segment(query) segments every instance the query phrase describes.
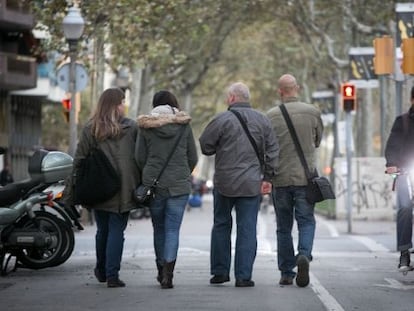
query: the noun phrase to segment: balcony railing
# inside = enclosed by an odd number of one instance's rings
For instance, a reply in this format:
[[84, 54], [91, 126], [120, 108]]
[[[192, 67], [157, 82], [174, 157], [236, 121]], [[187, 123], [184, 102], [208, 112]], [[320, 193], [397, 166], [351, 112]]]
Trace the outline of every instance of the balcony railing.
[[30, 2], [29, 0], [0, 0], [0, 27], [3, 27], [15, 29], [32, 29], [34, 25], [34, 17], [31, 11]]
[[35, 58], [31, 57], [8, 53], [0, 52], [0, 89], [5, 89], [12, 90], [33, 88], [36, 86], [37, 76], [37, 66]]

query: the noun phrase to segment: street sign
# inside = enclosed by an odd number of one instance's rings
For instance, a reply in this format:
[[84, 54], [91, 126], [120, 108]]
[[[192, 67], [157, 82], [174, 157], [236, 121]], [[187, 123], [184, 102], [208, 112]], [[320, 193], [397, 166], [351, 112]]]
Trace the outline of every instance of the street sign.
[[396, 11], [397, 26], [396, 37], [396, 46], [398, 47], [402, 44], [402, 39], [406, 38], [410, 38], [414, 37], [414, 25], [413, 21], [414, 15], [414, 3], [396, 3], [395, 11]]
[[374, 69], [374, 64], [373, 60], [375, 51], [373, 47], [354, 47], [350, 48], [348, 53], [350, 61], [349, 74], [349, 80], [376, 80], [377, 78]]
[[[58, 69], [56, 74], [57, 78], [57, 83], [60, 88], [67, 92], [70, 92], [70, 64], [66, 63]], [[86, 69], [83, 65], [75, 63], [75, 92], [79, 92], [85, 89], [87, 85], [88, 81], [88, 75]]]
[[334, 104], [335, 106], [335, 93], [331, 90], [319, 90], [321, 91], [316, 91], [312, 93], [312, 104], [319, 108], [319, 109], [323, 115], [326, 114], [330, 114], [334, 113], [335, 109]]

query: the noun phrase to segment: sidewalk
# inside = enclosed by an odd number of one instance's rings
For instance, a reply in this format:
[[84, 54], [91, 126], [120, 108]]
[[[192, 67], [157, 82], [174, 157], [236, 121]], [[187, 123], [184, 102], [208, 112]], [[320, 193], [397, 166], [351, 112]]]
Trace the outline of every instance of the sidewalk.
[[[231, 281], [223, 285], [213, 286], [209, 284], [209, 234], [212, 222], [212, 212], [211, 203], [207, 200], [202, 209], [186, 212], [181, 232], [182, 245], [189, 245], [189, 239], [205, 246], [205, 250], [188, 247], [180, 248], [175, 271], [173, 289], [161, 289], [155, 278], [156, 270], [152, 245], [152, 227], [149, 219], [130, 222], [126, 234], [126, 242], [140, 243], [138, 248], [133, 250], [126, 244], [120, 277], [128, 285], [124, 288], [107, 288], [105, 283], [98, 283], [93, 274], [93, 269], [95, 262], [94, 252], [84, 253], [76, 253], [65, 263], [58, 267], [35, 271], [21, 268], [5, 277], [0, 277], [0, 294], [1, 310], [8, 311], [63, 311], [94, 310], [103, 311], [118, 310], [133, 311], [146, 310], [168, 311], [221, 310], [256, 310], [260, 311], [275, 310], [287, 311], [294, 310], [324, 310], [322, 303], [310, 288], [299, 288], [295, 285], [282, 287], [278, 284], [279, 276], [275, 253], [270, 254], [258, 253], [254, 268], [253, 276], [256, 286], [252, 288], [235, 288], [233, 270], [230, 275]], [[395, 232], [395, 222], [361, 221], [352, 221], [353, 234], [366, 235]], [[87, 225], [84, 231], [76, 234], [77, 242], [87, 242], [94, 246], [93, 238], [96, 227]], [[341, 236], [347, 234], [347, 220], [324, 220], [317, 226], [323, 226], [327, 223], [335, 228]], [[314, 268], [321, 268], [322, 263], [315, 261]], [[265, 217], [274, 217], [273, 211], [268, 211]]]
[[322, 306], [311, 290], [302, 290], [295, 286], [282, 288], [277, 283], [278, 275], [274, 256], [267, 256], [261, 255], [257, 258], [254, 271], [254, 279], [257, 285], [253, 288], [235, 288], [234, 283], [234, 276], [226, 285], [213, 286], [209, 284], [209, 256], [186, 252], [181, 252], [178, 257], [174, 279], [174, 288], [162, 290], [155, 279], [156, 271], [153, 256], [147, 256], [127, 257], [123, 259], [121, 277], [128, 285], [124, 288], [107, 288], [105, 283], [98, 283], [92, 272], [95, 261], [93, 257], [89, 256], [71, 258], [62, 266], [37, 271], [22, 269], [5, 277], [0, 278], [0, 293], [1, 309], [6, 311], [54, 311], [97, 310], [101, 311], [120, 310], [192, 310], [275, 310], [275, 304], [289, 299], [289, 310], [297, 310], [303, 309], [303, 303], [295, 299], [298, 290], [301, 290], [301, 297], [308, 303], [315, 304], [314, 308], [307, 310], [321, 310]]

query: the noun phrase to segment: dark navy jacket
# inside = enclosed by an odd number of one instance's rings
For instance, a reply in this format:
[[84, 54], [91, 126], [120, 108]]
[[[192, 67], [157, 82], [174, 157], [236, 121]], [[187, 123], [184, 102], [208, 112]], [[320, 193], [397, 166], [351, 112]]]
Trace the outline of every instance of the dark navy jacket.
[[395, 167], [404, 168], [410, 165], [414, 164], [414, 106], [412, 106], [407, 113], [401, 115], [396, 118], [392, 127], [391, 132], [387, 141], [385, 149], [386, 167], [397, 166]]

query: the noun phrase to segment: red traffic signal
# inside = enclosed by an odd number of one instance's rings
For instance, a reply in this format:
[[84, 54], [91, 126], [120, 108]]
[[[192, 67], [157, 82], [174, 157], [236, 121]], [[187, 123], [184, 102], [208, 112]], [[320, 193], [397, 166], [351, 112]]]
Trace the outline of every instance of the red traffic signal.
[[71, 104], [71, 100], [69, 99], [62, 99], [63, 116], [67, 124], [69, 122], [70, 116]]
[[71, 107], [71, 100], [69, 99], [62, 99], [62, 106], [64, 110], [69, 111], [70, 111]]
[[341, 85], [342, 106], [343, 110], [349, 112], [349, 111], [356, 110], [356, 88], [354, 84], [346, 83], [345, 83]]

